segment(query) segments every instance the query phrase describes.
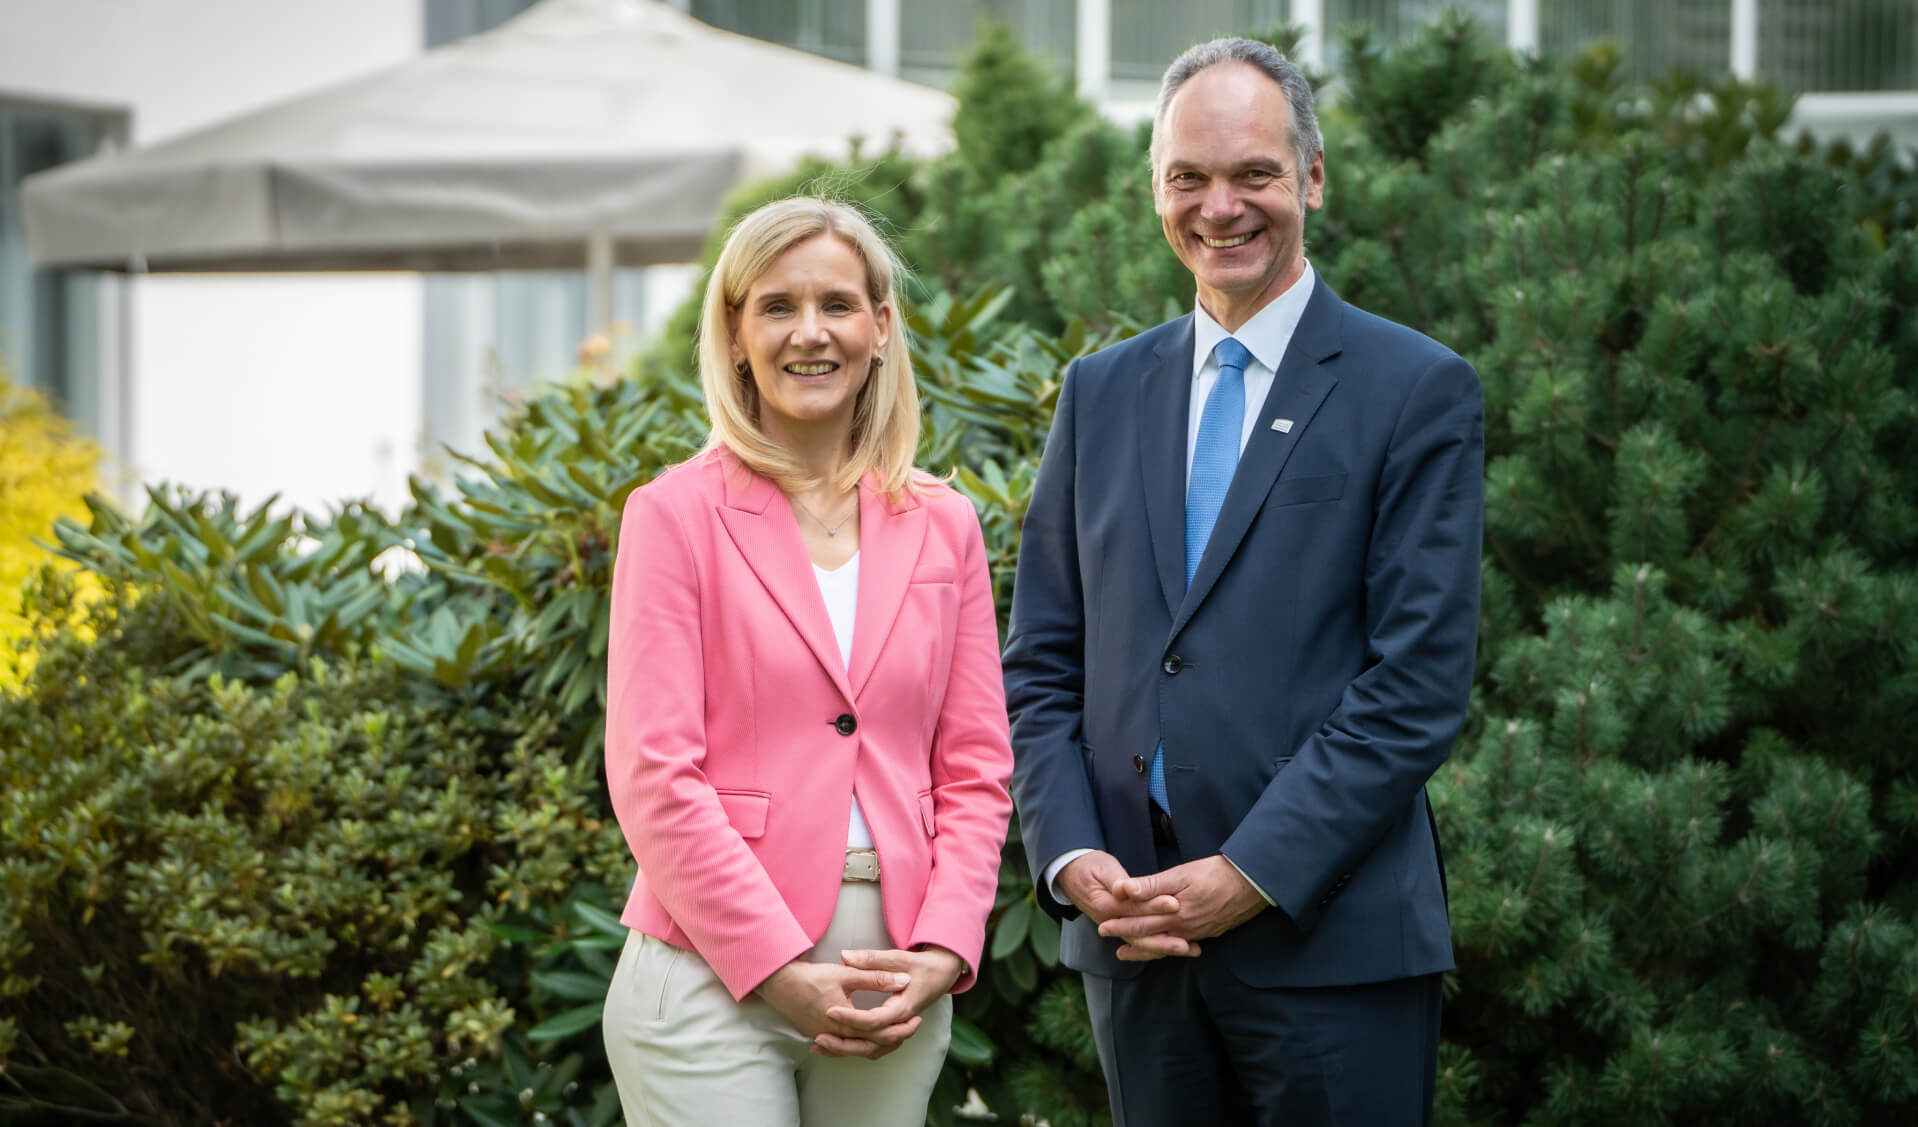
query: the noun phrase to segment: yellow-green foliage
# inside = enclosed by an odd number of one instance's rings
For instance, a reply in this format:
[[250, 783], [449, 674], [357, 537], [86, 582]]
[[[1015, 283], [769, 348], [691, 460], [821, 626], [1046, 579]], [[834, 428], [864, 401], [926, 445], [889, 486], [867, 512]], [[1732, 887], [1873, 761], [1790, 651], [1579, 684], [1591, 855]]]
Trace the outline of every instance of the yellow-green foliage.
[[99, 461], [98, 448], [82, 437], [33, 390], [14, 385], [0, 369], [0, 688], [12, 687], [22, 670], [15, 646], [27, 627], [21, 613], [22, 584], [30, 575], [55, 558], [33, 540], [49, 537], [55, 519], [64, 515], [84, 515], [83, 495], [93, 488]]

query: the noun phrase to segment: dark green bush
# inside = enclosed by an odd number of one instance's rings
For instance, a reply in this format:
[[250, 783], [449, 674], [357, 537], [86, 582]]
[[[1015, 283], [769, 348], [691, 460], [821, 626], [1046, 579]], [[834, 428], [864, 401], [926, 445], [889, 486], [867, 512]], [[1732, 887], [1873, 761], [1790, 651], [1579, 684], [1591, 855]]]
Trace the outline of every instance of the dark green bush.
[[97, 642], [57, 644], [41, 654], [28, 694], [0, 707], [5, 789], [0, 801], [0, 965], [7, 1011], [0, 1030], [5, 1067], [0, 1106], [54, 1123], [93, 1117], [163, 1123], [282, 1123], [414, 1123], [433, 1095], [465, 1095], [455, 1065], [470, 1056], [496, 1066], [507, 1043], [572, 1001], [510, 977], [527, 960], [502, 957], [502, 927], [536, 905], [550, 912], [574, 889], [625, 874], [625, 846], [552, 748], [556, 723], [550, 700], [497, 701], [498, 714], [466, 710], [409, 682], [399, 667], [347, 658], [313, 661], [266, 684], [161, 672], [187, 655], [194, 615], [177, 588], [141, 594], [121, 584], [90, 616]]

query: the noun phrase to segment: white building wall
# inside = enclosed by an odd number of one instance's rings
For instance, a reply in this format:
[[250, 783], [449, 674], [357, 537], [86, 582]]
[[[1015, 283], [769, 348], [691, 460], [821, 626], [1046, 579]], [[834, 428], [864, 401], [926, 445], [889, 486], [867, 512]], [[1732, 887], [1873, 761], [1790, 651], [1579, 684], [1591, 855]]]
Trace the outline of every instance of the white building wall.
[[[413, 275], [158, 275], [133, 279], [130, 312], [131, 451], [122, 451], [123, 494], [137, 494], [137, 482], [173, 481], [196, 488], [233, 490], [252, 503], [276, 493], [287, 503], [317, 510], [345, 498], [369, 498], [391, 510], [404, 501], [406, 476], [419, 462], [422, 306], [420, 279]], [[420, 52], [425, 20], [418, 0], [0, 0], [0, 90], [61, 101], [122, 106], [131, 111], [131, 141], [148, 144], [301, 93], [404, 61]]]

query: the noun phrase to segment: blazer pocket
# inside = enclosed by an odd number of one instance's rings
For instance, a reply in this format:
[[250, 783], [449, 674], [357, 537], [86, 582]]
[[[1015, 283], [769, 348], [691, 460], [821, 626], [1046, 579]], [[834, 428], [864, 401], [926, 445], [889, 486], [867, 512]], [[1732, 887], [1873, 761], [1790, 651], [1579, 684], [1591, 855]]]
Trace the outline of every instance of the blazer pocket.
[[956, 571], [950, 566], [929, 566], [915, 570], [911, 575], [909, 581], [914, 584], [925, 583], [950, 583], [954, 581]]
[[919, 807], [925, 831], [928, 837], [936, 837], [937, 833], [935, 814], [935, 803], [933, 792], [929, 789], [918, 794]]
[[1276, 507], [1333, 501], [1341, 498], [1347, 474], [1338, 474], [1282, 479], [1276, 482], [1268, 500], [1269, 507]]
[[771, 797], [769, 792], [751, 790], [718, 788], [717, 792], [722, 807], [732, 825], [742, 838], [749, 839], [761, 837], [765, 832]]

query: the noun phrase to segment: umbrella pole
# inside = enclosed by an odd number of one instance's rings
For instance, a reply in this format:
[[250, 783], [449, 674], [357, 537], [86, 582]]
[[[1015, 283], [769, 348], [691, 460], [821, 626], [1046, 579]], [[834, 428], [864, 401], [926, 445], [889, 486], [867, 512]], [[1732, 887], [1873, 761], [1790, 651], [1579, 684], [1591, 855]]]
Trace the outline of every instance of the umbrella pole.
[[588, 283], [588, 333], [609, 331], [613, 317], [613, 290], [614, 260], [612, 235], [598, 231], [588, 237], [586, 248]]

